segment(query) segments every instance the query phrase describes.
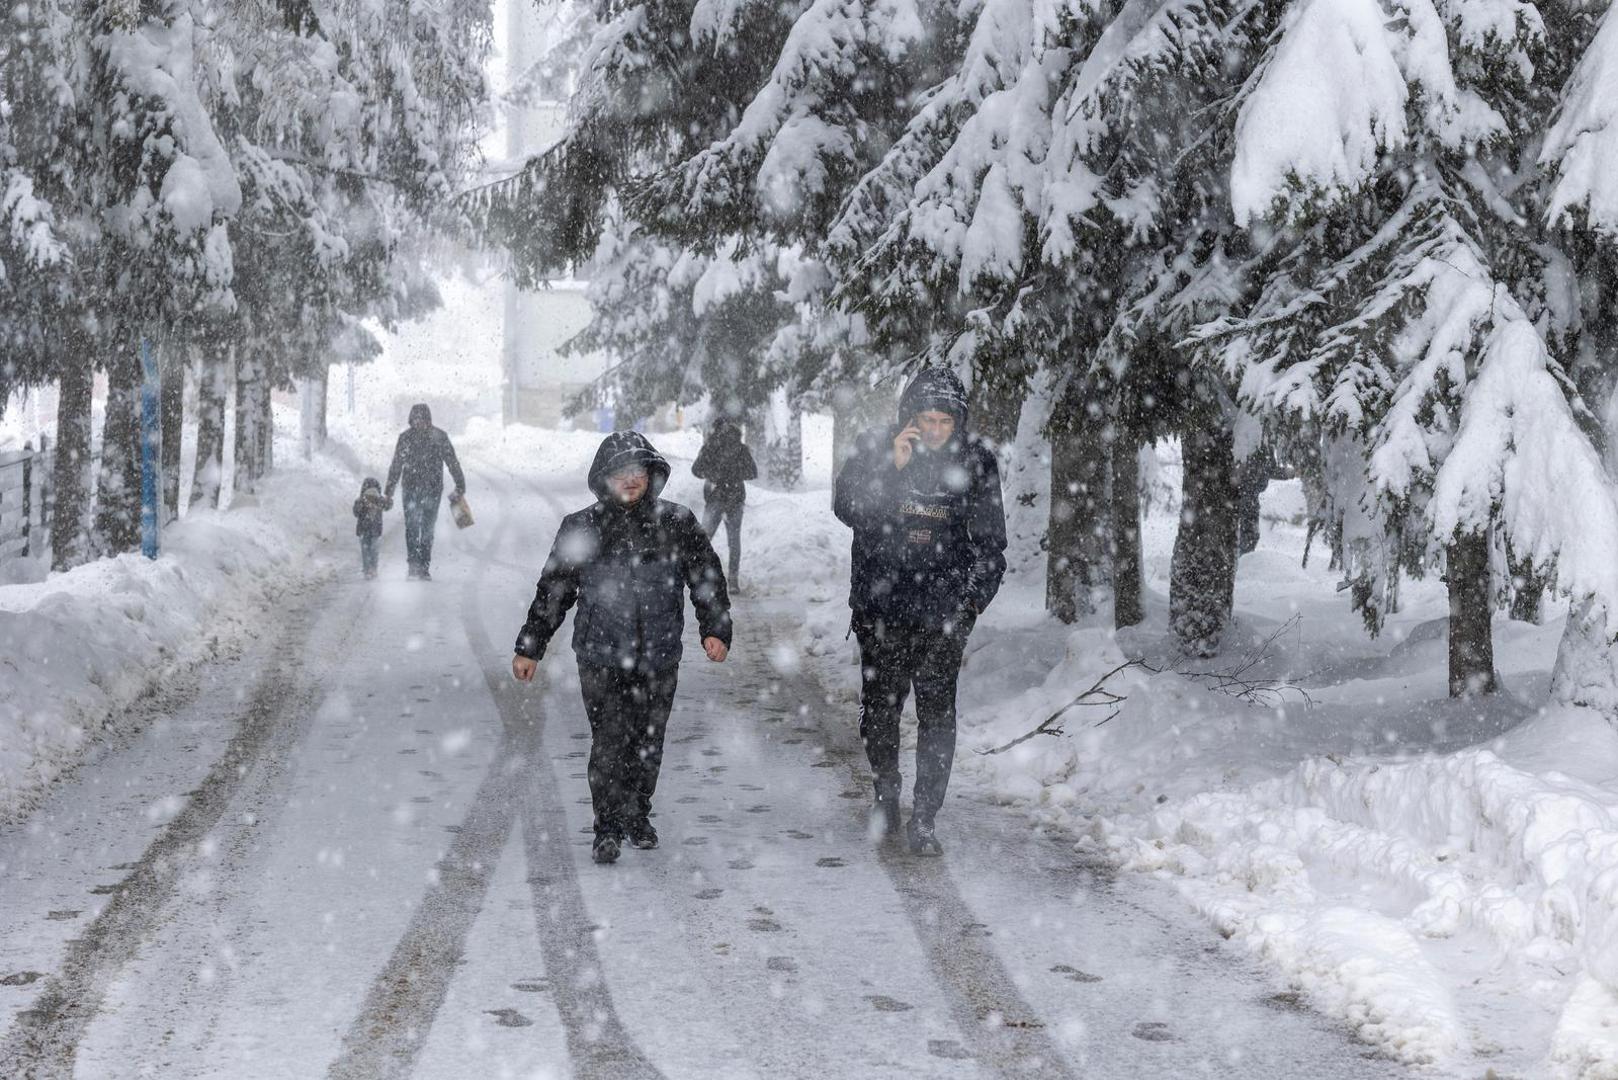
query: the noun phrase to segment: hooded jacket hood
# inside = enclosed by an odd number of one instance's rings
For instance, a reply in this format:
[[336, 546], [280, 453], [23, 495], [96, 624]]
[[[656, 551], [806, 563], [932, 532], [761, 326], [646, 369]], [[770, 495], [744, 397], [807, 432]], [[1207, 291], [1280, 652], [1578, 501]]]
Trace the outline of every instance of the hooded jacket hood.
[[419, 403], [412, 406], [410, 411], [408, 420], [409, 424], [413, 425], [419, 420], [424, 421], [427, 425], [431, 426], [432, 420], [430, 409], [428, 405], [424, 403]]
[[936, 410], [950, 414], [955, 418], [958, 431], [965, 429], [968, 419], [968, 402], [966, 389], [960, 379], [949, 369], [928, 367], [922, 369], [906, 388], [901, 396], [899, 408], [899, 423], [905, 424], [922, 411]]
[[610, 503], [612, 496], [606, 480], [612, 473], [627, 467], [639, 465], [646, 469], [649, 481], [646, 498], [657, 498], [670, 476], [670, 465], [653, 447], [643, 434], [632, 431], [610, 433], [600, 445], [588, 473], [588, 485], [599, 500]]

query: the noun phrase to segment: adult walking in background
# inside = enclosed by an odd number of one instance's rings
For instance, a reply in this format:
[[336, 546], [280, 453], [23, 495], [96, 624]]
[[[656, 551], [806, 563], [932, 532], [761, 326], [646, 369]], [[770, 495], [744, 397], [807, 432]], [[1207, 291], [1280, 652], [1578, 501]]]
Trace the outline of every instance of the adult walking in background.
[[402, 487], [409, 579], [430, 580], [430, 566], [438, 508], [443, 495], [443, 471], [447, 466], [455, 485], [450, 497], [451, 501], [459, 500], [465, 493], [465, 478], [447, 433], [433, 426], [429, 406], [421, 402], [410, 409], [408, 428], [400, 434], [386, 483], [385, 498], [391, 507], [395, 487]]
[[563, 519], [515, 647], [511, 670], [519, 681], [530, 682], [553, 635], [576, 602], [572, 642], [592, 738], [588, 774], [594, 816], [593, 859], [603, 864], [617, 861], [624, 840], [641, 849], [656, 848], [659, 839], [650, 819], [682, 651], [685, 590], [695, 606], [704, 653], [710, 661], [723, 662], [731, 641], [731, 621], [725, 580], [712, 545], [688, 508], [659, 498], [670, 472], [668, 463], [639, 432], [617, 432], [602, 441], [587, 478], [598, 502]]
[[746, 482], [757, 478], [757, 468], [754, 458], [742, 440], [741, 430], [733, 420], [722, 417], [715, 421], [692, 467], [693, 476], [704, 480], [704, 529], [712, 541], [722, 519], [725, 523], [728, 550], [729, 584], [732, 590], [740, 589], [739, 570], [741, 554], [741, 529], [746, 497]]
[[860, 730], [875, 781], [874, 830], [896, 836], [900, 826], [900, 716], [911, 687], [915, 687], [918, 736], [912, 815], [905, 833], [912, 853], [940, 855], [934, 822], [943, 804], [952, 765], [956, 731], [956, 688], [967, 636], [999, 588], [1005, 569], [1006, 527], [996, 458], [988, 445], [967, 431], [967, 395], [958, 377], [944, 369], [924, 369], [901, 397], [898, 423], [884, 431], [865, 433], [835, 480], [834, 513], [853, 530], [850, 602], [862, 663]]

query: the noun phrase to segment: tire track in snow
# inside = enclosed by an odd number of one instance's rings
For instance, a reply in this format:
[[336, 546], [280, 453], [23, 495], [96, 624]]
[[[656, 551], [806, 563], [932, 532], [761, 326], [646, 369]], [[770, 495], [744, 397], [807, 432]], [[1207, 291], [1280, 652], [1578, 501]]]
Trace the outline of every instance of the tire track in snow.
[[[464, 955], [470, 930], [482, 909], [492, 877], [514, 823], [526, 761], [521, 733], [505, 722], [493, 760], [457, 830], [449, 850], [434, 868], [435, 875], [344, 1037], [342, 1052], [327, 1070], [331, 1080], [364, 1080], [410, 1076]], [[501, 518], [479, 560], [480, 571], [463, 586], [463, 621], [481, 665], [484, 646], [471, 636], [483, 567], [508, 529], [510, 518]]]
[[[891, 842], [880, 845], [878, 858], [927, 957], [932, 975], [973, 1058], [991, 1075], [1046, 1080], [1075, 1080], [1076, 1075], [988, 941], [976, 932], [984, 925], [958, 891], [949, 869], [947, 852], [943, 858], [916, 858], [902, 852]], [[771, 670], [765, 659], [780, 647], [773, 623], [756, 612], [750, 612], [764, 639], [752, 655], [752, 663], [765, 665], [766, 684], [779, 688], [774, 695], [790, 702], [824, 702], [827, 694], [805, 670], [790, 674]], [[847, 767], [857, 781], [863, 780], [858, 767], [865, 757], [853, 726], [819, 724], [829, 758]], [[855, 803], [863, 820], [865, 803]], [[820, 715], [824, 710], [810, 709], [809, 715]]]
[[[547, 822], [565, 821], [560, 803], [541, 794], [555, 786], [535, 783], [533, 771], [548, 769], [542, 746], [543, 717], [537, 706], [544, 693], [543, 672], [533, 691], [524, 695], [500, 664], [482, 622], [483, 578], [489, 565], [518, 568], [493, 556], [512, 526], [510, 513], [503, 514], [478, 558], [478, 572], [462, 586], [462, 624], [501, 718], [502, 734], [492, 764], [463, 819], [453, 845], [437, 867], [438, 878], [428, 890], [344, 1038], [343, 1052], [327, 1071], [331, 1080], [367, 1080], [410, 1076], [463, 957], [470, 932], [481, 910], [498, 861], [520, 813], [543, 959], [577, 1078], [639, 1077], [660, 1080], [660, 1075], [625, 1036], [607, 989], [600, 979], [593, 935], [566, 840], [550, 843], [552, 833], [566, 834], [566, 825], [547, 828]], [[562, 866], [561, 880], [540, 877], [535, 866]], [[554, 509], [556, 503], [534, 484], [524, 484]]]
[[[585, 905], [559, 788], [544, 749], [545, 716], [541, 708], [545, 686], [540, 680], [528, 691], [512, 680], [504, 663], [505, 652], [495, 650], [483, 626], [474, 590], [469, 586], [463, 608], [467, 633], [507, 732], [514, 733], [520, 762], [517, 798], [535, 918], [544, 965], [563, 1026], [575, 1077], [585, 1080], [663, 1080], [661, 1073], [630, 1038], [619, 1017], [596, 949], [595, 926]], [[555, 510], [557, 502], [535, 486], [529, 485]]]
[[360, 624], [366, 601], [358, 596], [346, 605], [319, 604], [329, 582], [320, 582], [287, 616], [270, 652], [271, 666], [261, 675], [240, 715], [240, 728], [184, 806], [146, 850], [84, 933], [69, 943], [58, 972], [45, 982], [31, 1009], [19, 1014], [0, 1044], [0, 1076], [22, 1080], [71, 1080], [80, 1041], [101, 1008], [107, 987], [155, 929], [197, 847], [216, 826], [249, 777], [260, 765], [282, 760], [307, 731], [317, 704], [324, 667], [308, 674], [302, 670], [302, 656], [325, 657], [328, 665], [341, 655], [338, 647]]

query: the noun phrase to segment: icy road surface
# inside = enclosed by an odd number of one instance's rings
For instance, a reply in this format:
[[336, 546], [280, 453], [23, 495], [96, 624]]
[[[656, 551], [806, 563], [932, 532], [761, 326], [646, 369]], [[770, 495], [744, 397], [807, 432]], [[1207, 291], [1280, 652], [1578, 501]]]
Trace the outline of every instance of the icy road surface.
[[806, 674], [781, 674], [769, 660], [789, 634], [790, 611], [740, 599], [732, 660], [714, 666], [688, 645], [656, 807], [662, 847], [602, 868], [590, 862], [586, 727], [565, 627], [532, 688], [509, 679], [510, 647], [561, 513], [584, 501], [579, 484], [553, 490], [487, 471], [474, 476], [479, 526], [454, 536], [443, 514], [432, 584], [405, 582], [398, 531], [387, 535], [381, 581], [366, 584], [355, 573], [289, 593], [259, 642], [171, 687], [123, 726], [131, 733], [68, 777], [26, 821], [0, 831], [0, 1077], [438, 1078], [1127, 1077], [1392, 1077], [1406, 1074], [1283, 994], [1205, 928], [1165, 886], [1084, 861], [1065, 836], [1035, 833], [1018, 813], [954, 795], [940, 820], [943, 860], [918, 860], [865, 839], [869, 787], [849, 710], [829, 708]]

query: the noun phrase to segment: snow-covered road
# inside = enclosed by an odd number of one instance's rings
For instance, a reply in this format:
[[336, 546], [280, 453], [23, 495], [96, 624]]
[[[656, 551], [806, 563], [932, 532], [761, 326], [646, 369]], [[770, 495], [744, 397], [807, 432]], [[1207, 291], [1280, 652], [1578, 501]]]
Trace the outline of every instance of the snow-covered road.
[[939, 822], [946, 858], [922, 861], [868, 844], [863, 827], [869, 792], [854, 726], [784, 654], [792, 611], [776, 601], [740, 599], [732, 660], [713, 666], [688, 647], [657, 803], [662, 847], [601, 868], [588, 860], [587, 728], [564, 631], [532, 688], [509, 680], [509, 647], [558, 519], [582, 494], [485, 471], [475, 477], [477, 529], [440, 537], [432, 584], [404, 582], [400, 537], [388, 536], [381, 582], [350, 576], [298, 590], [255, 644], [168, 688], [22, 822], [0, 832], [0, 1077], [887, 1077], [1387, 1077], [1402, 1071], [1294, 1002], [1192, 918], [1166, 886], [1084, 861], [1067, 836], [1035, 833], [1021, 814], [956, 795]]

